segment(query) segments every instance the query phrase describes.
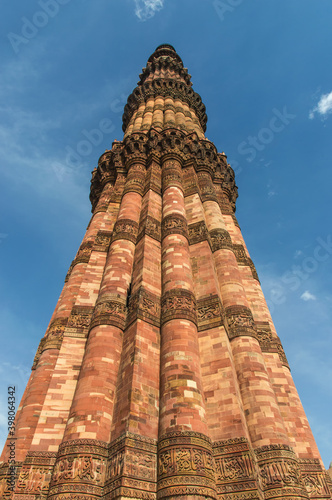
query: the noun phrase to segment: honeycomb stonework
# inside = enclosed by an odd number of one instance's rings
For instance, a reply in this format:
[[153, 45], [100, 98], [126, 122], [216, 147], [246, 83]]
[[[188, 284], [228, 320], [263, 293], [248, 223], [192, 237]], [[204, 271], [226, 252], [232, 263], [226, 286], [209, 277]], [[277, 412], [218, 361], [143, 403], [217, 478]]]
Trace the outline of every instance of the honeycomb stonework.
[[226, 159], [204, 135], [207, 119], [201, 97], [193, 91], [190, 76], [180, 57], [171, 45], [161, 45], [150, 57], [124, 110], [123, 121], [124, 138], [103, 154], [92, 176], [91, 188], [92, 218], [83, 240], [67, 274], [64, 287], [45, 335], [41, 341], [34, 360], [32, 373], [16, 416], [16, 479], [13, 493], [8, 487], [8, 445], [4, 448], [0, 470], [0, 498], [21, 500], [206, 499], [220, 500], [331, 499], [330, 480], [327, 476], [293, 381], [285, 354], [276, 332], [261, 289], [257, 273], [244, 242], [235, 214], [237, 191], [233, 171]]

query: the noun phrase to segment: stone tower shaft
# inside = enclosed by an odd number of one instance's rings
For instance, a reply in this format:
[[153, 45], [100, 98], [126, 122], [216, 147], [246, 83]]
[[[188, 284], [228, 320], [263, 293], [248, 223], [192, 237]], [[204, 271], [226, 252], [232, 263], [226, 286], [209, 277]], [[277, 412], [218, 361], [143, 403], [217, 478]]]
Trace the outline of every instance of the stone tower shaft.
[[123, 118], [124, 137], [103, 154], [92, 174], [91, 189], [92, 217], [81, 245], [69, 269], [63, 289], [47, 330], [38, 347], [31, 376], [17, 413], [15, 432], [17, 479], [13, 494], [8, 490], [8, 452], [5, 446], [0, 479], [0, 498], [65, 500], [124, 499], [210, 499], [218, 500], [331, 499], [328, 479], [292, 378], [286, 357], [266, 304], [255, 267], [250, 257], [235, 215], [237, 192], [233, 171], [226, 158], [205, 136], [207, 118], [201, 98], [193, 89], [188, 72], [172, 45], [160, 45], [150, 57], [125, 107]]

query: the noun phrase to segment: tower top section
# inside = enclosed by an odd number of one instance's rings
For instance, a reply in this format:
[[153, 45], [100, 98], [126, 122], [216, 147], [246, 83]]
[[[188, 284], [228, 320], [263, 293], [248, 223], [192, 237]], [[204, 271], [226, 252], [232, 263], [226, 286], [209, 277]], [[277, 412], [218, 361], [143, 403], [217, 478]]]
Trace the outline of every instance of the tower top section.
[[[137, 131], [137, 119], [143, 118], [144, 115], [157, 112], [152, 123], [145, 115], [145, 121], [140, 124], [140, 131], [148, 131], [150, 127], [162, 129], [173, 127], [189, 132], [196, 131], [202, 138], [206, 129], [207, 117], [205, 107], [199, 94], [192, 89], [191, 75], [188, 73], [188, 69], [184, 67], [182, 60], [172, 45], [164, 44], [158, 46], [148, 60], [146, 67], [142, 69], [137, 86], [130, 95], [124, 110], [123, 119], [123, 131], [127, 134], [131, 133], [134, 127]], [[156, 120], [158, 113], [161, 117]], [[180, 113], [184, 116], [182, 120]]]

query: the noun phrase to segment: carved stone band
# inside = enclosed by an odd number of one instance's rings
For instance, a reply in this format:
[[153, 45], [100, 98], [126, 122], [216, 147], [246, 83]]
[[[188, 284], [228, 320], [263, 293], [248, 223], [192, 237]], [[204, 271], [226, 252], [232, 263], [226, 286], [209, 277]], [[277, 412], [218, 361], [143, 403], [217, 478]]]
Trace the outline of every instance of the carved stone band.
[[147, 438], [135, 434], [128, 433], [114, 441], [109, 446], [109, 456], [107, 465], [106, 478], [103, 498], [114, 498], [118, 496], [119, 491], [119, 487], [125, 487], [128, 498], [150, 498], [146, 496], [147, 492], [155, 493], [156, 489], [157, 473], [156, 474], [157, 465], [157, 444], [155, 440]]
[[236, 305], [227, 307], [225, 311], [227, 320], [228, 328], [228, 335], [230, 340], [236, 337], [243, 336], [249, 336], [257, 338], [255, 323], [251, 311], [247, 307], [238, 305]]
[[113, 296], [104, 295], [97, 303], [95, 307], [90, 326], [90, 330], [91, 329], [96, 326], [101, 325], [112, 325], [122, 329], [123, 330], [125, 325], [126, 313], [126, 304], [118, 299], [114, 300]]
[[275, 338], [273, 335], [268, 322], [260, 322], [262, 323], [255, 322], [257, 334], [257, 338], [260, 344], [262, 352], [277, 353], [282, 364], [290, 369], [287, 358], [280, 340], [277, 336]]
[[75, 258], [72, 262], [70, 266], [66, 276], [65, 281], [66, 282], [69, 280], [70, 276], [75, 265], [81, 263], [88, 263], [93, 249], [94, 242], [92, 241], [88, 241], [83, 243], [82, 243], [79, 249]]
[[278, 339], [276, 344], [278, 355], [279, 353], [279, 358], [282, 364], [290, 369], [288, 361], [282, 345], [280, 339]]
[[128, 178], [127, 178], [123, 193], [124, 194], [131, 192], [135, 192], [143, 196], [145, 185], [145, 174], [140, 172], [134, 171], [136, 172], [130, 173], [128, 174]]
[[248, 259], [244, 246], [241, 244], [233, 244], [233, 250], [236, 257], [236, 259], [239, 265], [249, 265], [248, 263]]
[[200, 433], [190, 432], [176, 432], [165, 435], [158, 443], [158, 498], [166, 498], [173, 497], [177, 495], [185, 496], [196, 495], [202, 498], [217, 498], [214, 475], [214, 466], [211, 443], [209, 439]]
[[273, 336], [270, 326], [268, 322], [255, 322], [256, 326], [257, 336], [262, 352], [277, 352], [277, 349], [276, 340]]
[[145, 235], [147, 235], [156, 240], [160, 242], [161, 240], [161, 223], [156, 219], [149, 215], [148, 215], [140, 222], [137, 240], [138, 241]]
[[93, 245], [93, 241], [88, 241], [86, 242], [81, 244], [81, 245], [75, 258], [73, 262], [73, 266], [74, 266], [78, 263], [88, 263], [91, 255]]
[[188, 225], [189, 241], [190, 245], [191, 245], [204, 241], [209, 241], [209, 234], [206, 226], [204, 221], [199, 221], [199, 222]]
[[180, 167], [174, 162], [167, 161], [162, 167], [162, 192], [164, 193], [167, 188], [171, 187], [175, 187], [173, 186], [180, 188], [183, 192], [182, 179], [182, 175]]
[[112, 233], [113, 232], [107, 231], [98, 231], [97, 235], [96, 236], [95, 243], [93, 249], [97, 251], [106, 252], [108, 252], [109, 246], [111, 241]]
[[161, 229], [162, 239], [171, 234], [179, 234], [183, 236], [188, 239], [188, 234], [187, 221], [183, 216], [179, 215], [170, 215], [163, 218]]
[[57, 453], [53, 452], [29, 452], [26, 457], [19, 474], [17, 481], [17, 488], [16, 490], [18, 494], [27, 495], [47, 495], [51, 478], [52, 471], [56, 460]]
[[65, 332], [65, 335], [71, 331], [76, 331], [82, 332], [86, 331], [89, 327], [91, 320], [94, 308], [90, 306], [74, 306], [69, 317]]
[[311, 498], [329, 498], [330, 493], [327, 481], [325, 474], [318, 459], [300, 459], [299, 464], [301, 472], [302, 479], [310, 499]]
[[289, 496], [297, 498], [308, 498], [301, 476], [299, 464], [295, 454], [289, 446], [283, 445], [269, 445], [256, 449], [255, 452], [259, 468], [261, 482], [265, 494], [265, 498], [274, 499], [283, 499]]
[[63, 334], [69, 318], [58, 318], [53, 320], [48, 329], [47, 334], [45, 338], [45, 343], [43, 347], [43, 350], [54, 348], [60, 349], [63, 337]]
[[250, 267], [250, 268], [253, 278], [259, 282], [259, 278], [254, 264], [252, 260], [248, 257], [246, 252], [244, 246], [240, 244], [233, 244], [233, 251], [236, 257], [236, 259], [239, 266], [244, 265]]
[[160, 314], [161, 310], [160, 305], [160, 298], [148, 291], [141, 286], [140, 289], [131, 296], [128, 307], [127, 326], [137, 319], [141, 319], [155, 326], [160, 327]]
[[195, 297], [193, 293], [187, 290], [181, 289], [174, 289], [167, 292], [162, 296], [161, 307], [161, 323], [163, 324], [170, 320], [177, 319], [185, 319], [197, 324], [196, 305], [196, 301]]
[[222, 305], [218, 296], [214, 295], [209, 297], [201, 299], [197, 301], [197, 311], [198, 331], [201, 331], [223, 325], [223, 319], [224, 313]]
[[48, 349], [56, 349], [60, 350], [63, 341], [64, 333], [68, 320], [68, 318], [58, 318], [53, 320], [48, 329], [47, 333], [41, 340], [38, 347], [34, 360], [32, 367], [33, 371], [37, 366], [42, 352]]
[[[215, 473], [218, 495], [223, 496], [230, 493], [234, 494], [239, 493], [243, 495], [247, 495], [254, 491], [257, 492], [253, 498], [258, 498], [258, 494], [257, 473], [254, 455], [248, 441], [244, 438], [236, 438], [220, 442], [214, 443], [213, 450], [215, 465]], [[252, 498], [249, 496], [243, 496], [243, 498]]]
[[233, 248], [231, 239], [230, 235], [227, 230], [223, 229], [214, 229], [210, 231], [210, 238], [212, 247], [212, 251], [215, 252], [218, 250], [223, 249], [228, 249], [233, 250]]
[[123, 239], [131, 241], [135, 244], [137, 239], [138, 229], [138, 223], [129, 219], [119, 219], [115, 224], [112, 237], [112, 242], [118, 240]]
[[211, 183], [203, 183], [205, 184], [201, 185], [200, 190], [201, 198], [202, 202], [209, 201], [213, 201], [217, 202], [217, 199], [214, 187], [211, 180]]
[[55, 466], [53, 471], [49, 494], [48, 498], [53, 499], [59, 498], [58, 495], [66, 493], [74, 494], [90, 494], [90, 498], [101, 497], [105, 480], [107, 463], [108, 449], [107, 443], [90, 439], [79, 439], [63, 443], [60, 446]]

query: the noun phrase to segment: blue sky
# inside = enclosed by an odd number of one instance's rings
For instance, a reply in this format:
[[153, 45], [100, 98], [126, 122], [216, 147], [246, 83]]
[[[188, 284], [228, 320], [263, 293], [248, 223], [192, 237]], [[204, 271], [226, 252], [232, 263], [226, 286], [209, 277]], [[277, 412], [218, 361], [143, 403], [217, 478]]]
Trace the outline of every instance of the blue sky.
[[[89, 189], [91, 172], [103, 151], [122, 138], [122, 113], [125, 100], [136, 84], [142, 68], [158, 44], [167, 43], [174, 45], [192, 76], [194, 89], [201, 95], [208, 114], [207, 137], [226, 153], [235, 171], [239, 192], [237, 214], [246, 242], [259, 274], [265, 295], [292, 369], [293, 376], [326, 466], [332, 459], [332, 335], [332, 265], [331, 192], [332, 68], [330, 62], [332, 3], [328, 0], [219, 0], [36, 0], [16, 0], [2, 4], [0, 51], [0, 148], [2, 181], [0, 239], [1, 270], [0, 289], [1, 338], [0, 367], [0, 429], [3, 443], [6, 433], [6, 394], [8, 385], [17, 385], [19, 399], [25, 386], [36, 349], [48, 323], [63, 285], [63, 281], [90, 219]], [[98, 141], [91, 143], [89, 131], [99, 129]]]

